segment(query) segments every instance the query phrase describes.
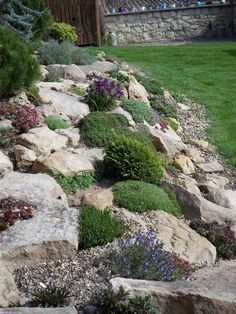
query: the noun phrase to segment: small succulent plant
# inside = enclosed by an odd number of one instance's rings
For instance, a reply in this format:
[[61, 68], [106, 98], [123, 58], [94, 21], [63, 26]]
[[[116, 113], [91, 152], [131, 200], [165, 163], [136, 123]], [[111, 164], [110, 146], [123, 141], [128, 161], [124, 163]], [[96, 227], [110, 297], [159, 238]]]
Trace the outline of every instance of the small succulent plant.
[[34, 298], [33, 303], [39, 305], [37, 306], [46, 307], [60, 307], [67, 306], [69, 303], [70, 292], [66, 286], [63, 287], [59, 287], [55, 285], [51, 284], [50, 284], [44, 288], [40, 288], [37, 292], [34, 293]]

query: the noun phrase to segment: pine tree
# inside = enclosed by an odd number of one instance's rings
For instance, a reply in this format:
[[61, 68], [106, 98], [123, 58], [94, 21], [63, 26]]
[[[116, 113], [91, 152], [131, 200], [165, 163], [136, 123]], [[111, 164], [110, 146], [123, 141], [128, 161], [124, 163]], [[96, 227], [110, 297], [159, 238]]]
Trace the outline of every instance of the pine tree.
[[10, 28], [14, 30], [19, 34], [22, 39], [26, 41], [30, 41], [33, 37], [32, 29], [34, 25], [35, 20], [39, 18], [44, 13], [30, 8], [24, 4], [24, 0], [0, 0], [0, 25]]

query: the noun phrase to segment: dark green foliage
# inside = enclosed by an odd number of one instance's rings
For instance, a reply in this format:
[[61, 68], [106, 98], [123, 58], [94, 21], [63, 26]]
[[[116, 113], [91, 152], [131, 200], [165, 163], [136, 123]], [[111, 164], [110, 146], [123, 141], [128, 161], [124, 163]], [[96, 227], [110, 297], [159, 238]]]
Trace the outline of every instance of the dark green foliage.
[[151, 111], [143, 101], [139, 100], [136, 100], [128, 99], [122, 101], [121, 105], [126, 111], [130, 112], [135, 122], [139, 123], [143, 123], [145, 119], [145, 121], [152, 125], [155, 123], [154, 117], [152, 115]]
[[106, 153], [104, 161], [106, 166], [110, 172], [110, 176], [111, 175], [120, 179], [128, 179], [140, 181], [145, 181], [151, 183], [157, 183], [162, 178], [163, 172], [161, 166], [161, 161], [159, 156], [149, 147], [135, 138], [127, 136], [120, 134], [122, 135], [115, 135], [108, 145], [106, 149]]
[[10, 127], [4, 128], [0, 127], [0, 147], [7, 147], [15, 141], [16, 135], [16, 131], [15, 129]]
[[73, 193], [78, 189], [84, 189], [88, 188], [91, 184], [95, 183], [96, 181], [93, 174], [89, 172], [85, 172], [76, 174], [73, 175], [67, 176], [61, 173], [54, 176], [55, 179], [60, 186], [61, 186], [65, 193], [69, 194]]
[[68, 89], [68, 92], [72, 93], [78, 96], [84, 97], [85, 95], [85, 91], [81, 88], [78, 86], [74, 87], [70, 87], [72, 88]]
[[41, 100], [39, 95], [39, 91], [37, 87], [34, 84], [30, 86], [26, 91], [27, 97], [31, 103], [32, 103], [36, 106], [39, 106], [41, 104]]
[[164, 94], [162, 87], [160, 83], [161, 82], [155, 81], [157, 80], [147, 78], [143, 76], [137, 75], [135, 75], [136, 79], [143, 85], [149, 94], [158, 95], [163, 96]]
[[181, 210], [179, 206], [176, 206], [176, 203], [171, 200], [166, 192], [162, 189], [155, 185], [144, 182], [138, 181], [126, 181], [117, 183], [113, 186], [114, 198], [115, 204], [121, 207], [123, 207], [135, 212], [140, 212], [140, 213], [152, 210], [162, 210], [168, 213], [176, 216], [180, 216]]
[[208, 223], [204, 222], [201, 220], [195, 220], [190, 223], [190, 227], [198, 232], [200, 235], [205, 237], [216, 247], [218, 256], [223, 258], [226, 259], [231, 259], [236, 257], [236, 243], [235, 232], [231, 229], [231, 225], [229, 221], [227, 221], [223, 224], [221, 224], [215, 221]]
[[54, 22], [50, 28], [49, 32], [52, 37], [56, 40], [60, 42], [66, 41], [73, 42], [71, 43], [76, 42], [78, 37], [76, 32], [76, 28], [69, 24], [65, 23], [60, 23]]
[[80, 233], [80, 237], [79, 248], [84, 249], [92, 247], [104, 245], [113, 241], [117, 237], [121, 236], [125, 230], [125, 227], [123, 223], [117, 219], [112, 217], [109, 211], [104, 211], [102, 212], [91, 206], [85, 206], [81, 208], [79, 227]]
[[67, 287], [58, 287], [54, 285], [50, 285], [45, 288], [42, 288], [34, 294], [34, 298], [33, 303], [39, 306], [47, 308], [48, 307], [60, 307], [67, 306], [69, 305], [69, 301], [70, 293]]
[[123, 287], [124, 286], [121, 286], [118, 292], [108, 291], [105, 292], [103, 299], [101, 303], [101, 308], [102, 314], [154, 314], [158, 314], [157, 308], [151, 297], [140, 297], [130, 298], [130, 293], [125, 291]]
[[78, 47], [71, 43], [72, 42], [65, 41], [61, 43], [57, 42], [53, 40], [48, 42], [42, 43], [38, 46], [38, 51], [40, 59], [42, 64], [46, 65], [55, 64], [89, 64], [94, 63], [95, 59], [86, 49]]
[[34, 24], [38, 18], [41, 18], [43, 13], [33, 9], [27, 6], [25, 0], [0, 0], [0, 25], [1, 25], [10, 29], [17, 33], [23, 40], [28, 41], [33, 40], [33, 33], [32, 31]]
[[163, 117], [171, 117], [176, 118], [177, 116], [177, 110], [175, 105], [170, 101], [166, 101], [163, 97], [155, 96], [150, 99], [151, 105], [154, 109], [156, 109], [159, 115]]
[[118, 276], [135, 279], [140, 279], [161, 281], [165, 281], [167, 282], [188, 277], [191, 275], [192, 270], [189, 264], [182, 259], [175, 255], [167, 252], [163, 248], [163, 243], [160, 242], [153, 230], [149, 230], [145, 233], [137, 232], [132, 236], [124, 240], [120, 240], [117, 248], [110, 254], [109, 258], [112, 266], [113, 272], [116, 276]]
[[128, 122], [126, 118], [122, 115], [118, 114], [108, 114], [101, 112], [94, 112], [85, 117], [80, 123], [80, 130], [81, 138], [85, 145], [89, 147], [106, 147], [115, 132], [122, 132], [123, 128], [128, 127]]
[[30, 86], [39, 76], [39, 66], [35, 58], [33, 58], [32, 53], [33, 52], [30, 46], [22, 42], [15, 33], [6, 28], [0, 27], [0, 96], [10, 95], [22, 89]]
[[45, 117], [44, 122], [51, 130], [60, 129], [65, 129], [69, 127], [69, 125], [59, 117], [57, 116], [47, 116], [49, 117]]
[[33, 36], [33, 40], [39, 40], [43, 39], [44, 36], [52, 24], [53, 22], [53, 18], [51, 14], [48, 9], [45, 8], [44, 1], [42, 0], [23, 0], [23, 4], [32, 9], [36, 11], [41, 12], [34, 20], [33, 26], [32, 29]]

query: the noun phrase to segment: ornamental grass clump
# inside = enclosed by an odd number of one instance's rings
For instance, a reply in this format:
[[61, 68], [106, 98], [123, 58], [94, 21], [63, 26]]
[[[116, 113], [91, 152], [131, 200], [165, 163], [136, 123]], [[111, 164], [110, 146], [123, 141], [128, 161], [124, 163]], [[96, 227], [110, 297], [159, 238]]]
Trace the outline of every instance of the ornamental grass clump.
[[206, 237], [216, 248], [218, 256], [224, 259], [231, 259], [236, 257], [236, 240], [235, 233], [231, 228], [231, 224], [228, 220], [223, 224], [221, 224], [216, 221], [211, 222], [209, 223], [201, 221], [203, 220], [196, 219], [190, 223], [190, 227], [200, 234], [202, 236]]
[[1, 199], [0, 202], [0, 231], [3, 231], [7, 229], [11, 226], [15, 224], [17, 220], [27, 220], [33, 217], [34, 213], [36, 209], [33, 205], [28, 203], [21, 200], [16, 199], [12, 197], [7, 197], [9, 198]]
[[149, 280], [162, 281], [168, 282], [189, 277], [192, 272], [192, 268], [187, 262], [175, 255], [164, 251], [163, 244], [156, 238], [155, 234], [152, 230], [148, 230], [146, 233], [136, 232], [133, 237], [130, 237], [124, 240], [119, 240], [118, 249], [112, 252], [109, 257], [112, 267], [113, 273], [116, 275], [128, 278]]
[[94, 78], [91, 83], [87, 91], [87, 101], [92, 112], [93, 111], [108, 111], [114, 109], [116, 106], [116, 100], [120, 100], [124, 95], [124, 94], [121, 88], [121, 85], [114, 80], [109, 79], [108, 77], [105, 77], [101, 76], [103, 77]]

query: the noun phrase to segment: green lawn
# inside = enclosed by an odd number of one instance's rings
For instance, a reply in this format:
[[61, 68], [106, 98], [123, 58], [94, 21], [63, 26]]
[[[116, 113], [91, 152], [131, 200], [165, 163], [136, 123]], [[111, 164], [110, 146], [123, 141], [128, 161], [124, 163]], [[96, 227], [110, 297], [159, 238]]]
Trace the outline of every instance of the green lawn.
[[108, 55], [114, 58], [125, 61], [136, 66], [145, 71], [145, 73], [161, 82], [169, 91], [177, 91], [183, 93], [190, 98], [205, 105], [210, 118], [213, 122], [212, 127], [207, 131], [212, 141], [219, 149], [222, 154], [229, 159], [229, 162], [236, 167], [236, 43], [225, 43], [191, 44], [186, 45], [174, 46], [144, 47], [121, 47], [117, 48], [103, 47], [102, 50]]

